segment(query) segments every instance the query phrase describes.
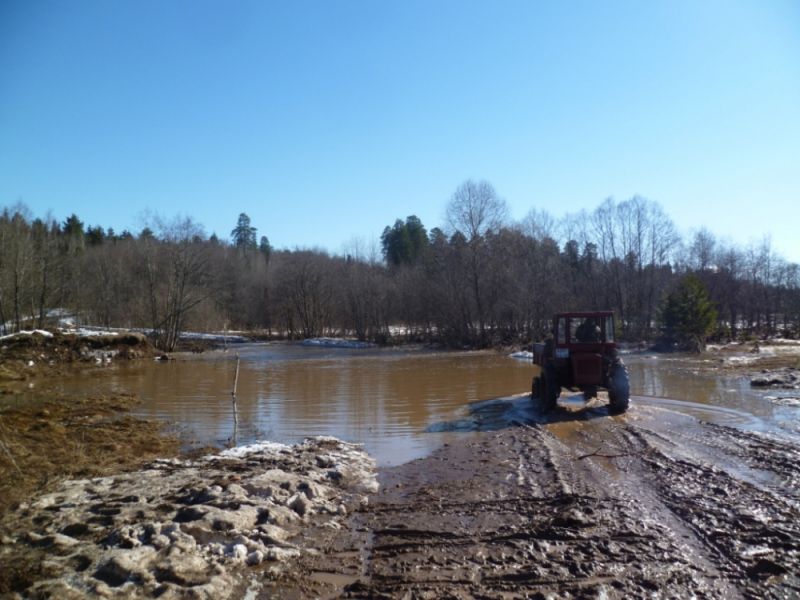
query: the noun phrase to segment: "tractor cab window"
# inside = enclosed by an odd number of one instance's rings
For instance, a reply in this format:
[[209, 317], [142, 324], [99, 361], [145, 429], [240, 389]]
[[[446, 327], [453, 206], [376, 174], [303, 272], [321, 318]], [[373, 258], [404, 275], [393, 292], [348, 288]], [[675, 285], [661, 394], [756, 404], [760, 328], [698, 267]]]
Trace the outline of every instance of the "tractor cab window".
[[582, 343], [597, 343], [602, 341], [602, 334], [599, 319], [592, 317], [588, 317], [584, 319], [576, 319], [572, 321], [575, 326], [574, 335], [570, 336], [575, 342]]
[[557, 344], [565, 344], [567, 341], [567, 319], [563, 318], [559, 318], [557, 328]]
[[605, 319], [605, 325], [604, 329], [605, 333], [605, 342], [614, 342], [614, 324], [613, 317], [607, 316]]

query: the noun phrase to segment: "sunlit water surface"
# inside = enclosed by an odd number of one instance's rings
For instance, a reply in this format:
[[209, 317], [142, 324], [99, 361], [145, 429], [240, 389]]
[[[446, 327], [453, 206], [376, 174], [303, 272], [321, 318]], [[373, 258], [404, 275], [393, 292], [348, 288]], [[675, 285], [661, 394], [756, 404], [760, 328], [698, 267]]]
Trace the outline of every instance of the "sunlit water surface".
[[[490, 352], [427, 352], [416, 350], [318, 348], [286, 343], [243, 344], [225, 352], [212, 352], [168, 362], [147, 361], [109, 367], [106, 373], [75, 376], [56, 383], [59, 394], [133, 393], [142, 400], [134, 412], [141, 416], [161, 419], [196, 444], [232, 444], [234, 427], [231, 397], [237, 354], [241, 359], [237, 393], [239, 425], [235, 442], [241, 444], [261, 438], [291, 443], [312, 435], [328, 435], [363, 444], [381, 465], [398, 464], [427, 454], [454, 435], [468, 435], [471, 428], [448, 425], [468, 422], [474, 413], [497, 414], [483, 400], [513, 396], [514, 418], [521, 420], [536, 414], [522, 394], [529, 391], [534, 368], [529, 362]], [[752, 391], [746, 378], [691, 373], [691, 358], [633, 355], [625, 358], [631, 372], [632, 412], [640, 405], [655, 405], [692, 414], [700, 419], [755, 429], [796, 429], [800, 409], [773, 404], [764, 392]]]

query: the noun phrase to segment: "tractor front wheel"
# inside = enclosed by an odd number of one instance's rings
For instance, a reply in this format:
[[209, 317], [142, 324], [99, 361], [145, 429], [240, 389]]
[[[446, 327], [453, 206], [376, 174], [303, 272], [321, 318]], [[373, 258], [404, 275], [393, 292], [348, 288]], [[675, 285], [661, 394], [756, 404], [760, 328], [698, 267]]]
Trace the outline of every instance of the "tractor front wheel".
[[630, 394], [629, 381], [627, 369], [621, 361], [613, 366], [609, 378], [609, 382], [608, 393], [610, 402], [609, 409], [609, 413], [614, 415], [623, 413], [628, 409]]

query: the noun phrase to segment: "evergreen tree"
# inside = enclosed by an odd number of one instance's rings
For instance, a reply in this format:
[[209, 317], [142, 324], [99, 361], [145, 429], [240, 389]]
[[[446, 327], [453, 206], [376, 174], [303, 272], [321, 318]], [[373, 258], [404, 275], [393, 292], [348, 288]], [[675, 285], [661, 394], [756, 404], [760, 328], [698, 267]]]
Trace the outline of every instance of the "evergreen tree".
[[261, 236], [259, 246], [259, 250], [265, 258], [265, 262], [269, 263], [272, 251], [272, 248], [267, 237], [265, 236]]
[[63, 233], [68, 236], [84, 236], [84, 224], [74, 213], [69, 217], [67, 218], [62, 226]]
[[411, 261], [414, 262], [421, 256], [428, 244], [427, 232], [419, 218], [415, 215], [407, 216], [405, 227], [410, 244], [411, 256]]
[[65, 251], [71, 255], [75, 255], [79, 253], [84, 249], [85, 243], [84, 223], [73, 213], [62, 225], [62, 230], [65, 242]]
[[660, 312], [660, 317], [663, 333], [663, 340], [668, 346], [673, 347], [677, 345], [679, 349], [699, 352], [704, 350], [707, 337], [713, 332], [717, 318], [717, 312], [711, 301], [707, 290], [701, 280], [695, 274], [689, 274], [680, 281], [676, 289], [666, 296]]
[[231, 232], [231, 236], [235, 247], [242, 249], [257, 249], [256, 235], [257, 229], [251, 226], [251, 221], [249, 216], [244, 213], [240, 213], [236, 226]]
[[90, 226], [86, 231], [85, 237], [87, 245], [92, 246], [97, 246], [103, 243], [105, 238], [105, 232], [101, 226], [92, 227]]
[[386, 261], [390, 266], [408, 265], [413, 264], [421, 257], [428, 245], [428, 238], [426, 230], [418, 217], [410, 215], [404, 223], [401, 219], [397, 219], [393, 227], [387, 226], [382, 233], [381, 240], [383, 254]]

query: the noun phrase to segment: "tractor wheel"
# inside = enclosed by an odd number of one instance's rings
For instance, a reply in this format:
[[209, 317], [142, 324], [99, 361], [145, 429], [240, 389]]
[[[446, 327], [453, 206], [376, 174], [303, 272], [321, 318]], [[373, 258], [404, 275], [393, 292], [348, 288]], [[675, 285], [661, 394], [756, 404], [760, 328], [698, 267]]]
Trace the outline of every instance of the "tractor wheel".
[[532, 379], [531, 398], [534, 401], [540, 398], [542, 386], [541, 377], [537, 376]]
[[542, 392], [540, 403], [540, 410], [545, 413], [554, 409], [557, 404], [557, 399], [560, 394], [560, 385], [558, 381], [555, 369], [549, 365], [544, 367], [542, 375], [542, 379], [540, 387]]
[[609, 378], [609, 382], [608, 393], [610, 402], [609, 407], [609, 413], [614, 415], [623, 413], [628, 409], [630, 394], [628, 373], [626, 367], [620, 362], [613, 366]]

